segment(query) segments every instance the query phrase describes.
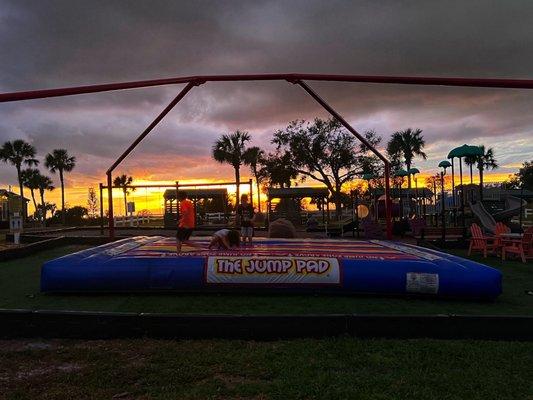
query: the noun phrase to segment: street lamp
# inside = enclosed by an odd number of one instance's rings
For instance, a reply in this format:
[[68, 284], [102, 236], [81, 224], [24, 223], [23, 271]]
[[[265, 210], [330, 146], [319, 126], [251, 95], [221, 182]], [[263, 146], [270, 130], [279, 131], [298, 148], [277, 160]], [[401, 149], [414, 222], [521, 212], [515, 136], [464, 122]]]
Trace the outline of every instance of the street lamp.
[[[413, 178], [415, 182], [415, 191], [416, 203], [417, 207], [415, 207], [415, 213], [417, 214], [416, 208], [417, 210], [418, 206], [418, 195], [417, 184], [417, 180], [415, 176], [418, 173], [420, 173], [419, 169], [415, 168], [411, 168], [407, 171], [409, 175], [413, 175]], [[409, 199], [410, 211], [412, 211], [411, 206], [411, 199]]]
[[444, 177], [446, 174], [446, 168], [453, 166], [449, 161], [445, 160], [439, 163], [438, 167], [443, 169], [440, 174], [441, 182], [441, 214], [442, 236], [442, 246], [445, 247], [445, 235], [446, 231], [445, 222], [445, 198], [444, 181]]
[[407, 171], [403, 169], [400, 169], [394, 173], [395, 177], [397, 177], [401, 178], [401, 182], [399, 186], [399, 199], [400, 215], [400, 219], [403, 219], [404, 214], [403, 205], [402, 192], [403, 178], [409, 175]]

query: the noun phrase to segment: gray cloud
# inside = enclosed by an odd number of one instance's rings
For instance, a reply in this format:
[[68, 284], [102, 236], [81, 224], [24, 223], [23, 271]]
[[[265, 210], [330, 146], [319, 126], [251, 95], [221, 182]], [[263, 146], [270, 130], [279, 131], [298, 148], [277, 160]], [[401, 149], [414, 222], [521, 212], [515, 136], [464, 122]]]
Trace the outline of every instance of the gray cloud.
[[[533, 58], [533, 4], [528, 1], [404, 1], [290, 1], [204, 1], [186, 2], [164, 1], [0, 1], [0, 92], [198, 74], [284, 72], [503, 77], [530, 78]], [[455, 143], [484, 142], [493, 146], [507, 161], [532, 157], [527, 143], [533, 129], [533, 94], [527, 91], [379, 85], [312, 83], [314, 87], [360, 130], [375, 129], [384, 136], [411, 125], [423, 129], [433, 156], [424, 166], [428, 166]], [[257, 144], [267, 145], [269, 132], [293, 119], [325, 116], [322, 110], [297, 87], [287, 83], [210, 83], [194, 89], [128, 160], [123, 168], [153, 168], [163, 177], [162, 159], [177, 174], [192, 171], [197, 177], [220, 171], [208, 158], [213, 140], [221, 133], [238, 128], [252, 131]], [[176, 86], [5, 104], [0, 104], [0, 141], [22, 137], [36, 144], [41, 155], [58, 146], [67, 147], [80, 158], [78, 173], [98, 178], [117, 155], [139, 134], [181, 88]], [[0, 183], [13, 179], [13, 171], [1, 168]]]

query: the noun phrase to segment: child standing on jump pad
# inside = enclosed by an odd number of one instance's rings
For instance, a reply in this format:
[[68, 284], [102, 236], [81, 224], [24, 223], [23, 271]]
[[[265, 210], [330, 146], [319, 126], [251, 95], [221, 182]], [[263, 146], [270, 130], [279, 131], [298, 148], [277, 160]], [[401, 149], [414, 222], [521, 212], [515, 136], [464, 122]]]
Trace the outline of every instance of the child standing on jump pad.
[[194, 205], [191, 201], [187, 199], [187, 193], [180, 191], [177, 195], [179, 202], [179, 210], [180, 216], [178, 221], [177, 236], [176, 234], [177, 244], [177, 253], [181, 253], [182, 242], [188, 241], [194, 229], [195, 225]]
[[254, 211], [253, 207], [248, 201], [248, 195], [244, 193], [241, 197], [241, 202], [237, 209], [238, 226], [240, 226], [241, 230], [242, 243], [246, 245], [246, 238], [249, 242], [251, 245], [254, 232], [254, 227], [253, 223]]

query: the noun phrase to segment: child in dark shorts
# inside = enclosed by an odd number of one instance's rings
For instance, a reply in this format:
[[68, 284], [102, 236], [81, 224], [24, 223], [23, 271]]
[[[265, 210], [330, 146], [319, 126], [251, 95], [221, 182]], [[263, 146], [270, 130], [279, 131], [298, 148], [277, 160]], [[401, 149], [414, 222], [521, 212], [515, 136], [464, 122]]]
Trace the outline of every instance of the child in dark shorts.
[[254, 222], [253, 224], [254, 211], [253, 207], [248, 201], [248, 195], [244, 193], [241, 197], [241, 204], [237, 208], [238, 226], [240, 226], [242, 241], [244, 245], [248, 239], [250, 245], [252, 244], [252, 240], [254, 232]]

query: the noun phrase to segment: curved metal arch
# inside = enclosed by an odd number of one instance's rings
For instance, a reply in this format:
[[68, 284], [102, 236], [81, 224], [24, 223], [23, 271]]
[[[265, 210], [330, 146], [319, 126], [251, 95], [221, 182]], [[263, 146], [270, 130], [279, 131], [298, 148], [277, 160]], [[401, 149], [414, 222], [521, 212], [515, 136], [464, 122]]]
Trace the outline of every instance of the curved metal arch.
[[[468, 87], [533, 89], [533, 80], [527, 79], [458, 78], [391, 76], [341, 75], [307, 74], [291, 73], [293, 74], [271, 74], [215, 75], [180, 77], [162, 79], [105, 84], [30, 91], [4, 93], [0, 93], [0, 102], [8, 102], [83, 94], [148, 87], [176, 84], [188, 84], [184, 88], [113, 164], [107, 171], [108, 188], [112, 188], [112, 172], [153, 129], [185, 96], [193, 87], [207, 82], [238, 81], [263, 81], [282, 80], [299, 85], [325, 109], [385, 163], [385, 186], [386, 204], [387, 238], [392, 238], [392, 228], [390, 194], [390, 162], [362, 136], [327, 103], [303, 81], [306, 80], [339, 82], [380, 83], [418, 85], [434, 85]], [[109, 192], [109, 237], [114, 238], [114, 228], [112, 196]]]
[[[372, 144], [368, 142], [364, 136], [359, 133], [338, 113], [308, 85], [300, 79], [293, 79], [291, 75], [290, 79], [285, 79], [287, 82], [299, 85], [301, 87], [334, 118], [338, 121], [351, 133], [378, 157], [384, 163], [385, 197], [386, 226], [387, 238], [392, 240], [392, 219], [390, 195], [390, 164], [387, 158], [382, 155]], [[114, 238], [115, 229], [114, 224], [112, 186], [112, 174], [115, 169], [162, 120], [190, 91], [194, 87], [207, 82], [202, 79], [190, 81], [152, 122], [122, 154], [117, 159], [106, 172], [107, 177], [108, 199], [108, 220], [109, 234], [110, 238]]]

